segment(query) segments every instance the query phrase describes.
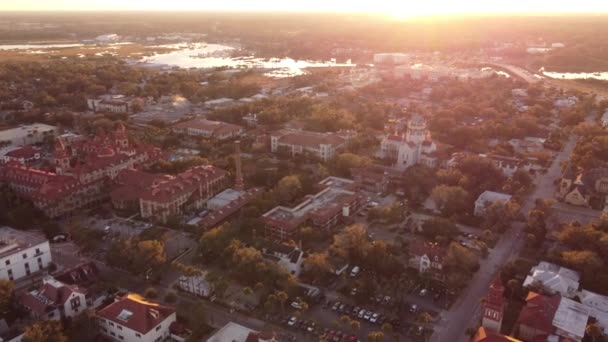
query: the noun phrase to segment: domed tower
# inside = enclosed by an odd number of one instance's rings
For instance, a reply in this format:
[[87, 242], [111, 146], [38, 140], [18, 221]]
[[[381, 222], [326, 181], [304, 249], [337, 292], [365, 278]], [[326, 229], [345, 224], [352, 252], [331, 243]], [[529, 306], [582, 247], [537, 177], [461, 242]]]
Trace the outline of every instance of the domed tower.
[[418, 115], [414, 115], [408, 122], [408, 126], [406, 136], [406, 140], [413, 143], [417, 145], [421, 144], [427, 137], [427, 131], [426, 120], [422, 117]]
[[119, 123], [115, 132], [114, 135], [115, 144], [120, 148], [118, 149], [126, 150], [129, 146], [128, 134], [125, 126], [121, 123]]
[[61, 138], [57, 138], [55, 142], [55, 146], [54, 161], [55, 166], [56, 174], [60, 175], [64, 175], [69, 171], [70, 167], [70, 156], [68, 152], [66, 147]]

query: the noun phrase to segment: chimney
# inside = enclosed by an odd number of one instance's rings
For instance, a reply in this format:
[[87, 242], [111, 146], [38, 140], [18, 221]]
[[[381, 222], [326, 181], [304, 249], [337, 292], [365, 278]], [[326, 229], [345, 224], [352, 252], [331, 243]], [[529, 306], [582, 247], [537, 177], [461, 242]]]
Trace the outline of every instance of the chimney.
[[235, 166], [236, 172], [235, 185], [235, 189], [238, 191], [243, 191], [244, 189], [244, 183], [242, 173], [241, 159], [240, 150], [240, 141], [235, 141]]

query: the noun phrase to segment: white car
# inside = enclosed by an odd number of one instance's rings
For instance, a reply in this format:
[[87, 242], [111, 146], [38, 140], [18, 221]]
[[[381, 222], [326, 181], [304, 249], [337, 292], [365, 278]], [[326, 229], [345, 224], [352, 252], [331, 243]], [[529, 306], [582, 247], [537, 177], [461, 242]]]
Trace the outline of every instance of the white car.
[[376, 323], [378, 321], [379, 315], [378, 313], [373, 313], [370, 319], [368, 320], [372, 323]]
[[300, 310], [302, 309], [302, 305], [299, 302], [295, 301], [291, 303], [291, 306], [296, 309]]
[[364, 317], [364, 319], [369, 321], [372, 315], [371, 311], [367, 311], [364, 316], [363, 319]]
[[297, 318], [294, 316], [292, 316], [289, 320], [287, 324], [289, 325], [287, 326], [294, 326], [297, 321]]
[[357, 316], [360, 318], [363, 318], [366, 313], [366, 310], [364, 309], [362, 309]]

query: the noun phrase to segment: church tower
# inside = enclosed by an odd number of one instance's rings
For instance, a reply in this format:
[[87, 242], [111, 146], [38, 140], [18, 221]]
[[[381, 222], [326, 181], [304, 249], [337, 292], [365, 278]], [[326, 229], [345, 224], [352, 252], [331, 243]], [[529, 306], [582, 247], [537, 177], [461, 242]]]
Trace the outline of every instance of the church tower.
[[67, 173], [70, 169], [70, 156], [68, 152], [66, 147], [61, 138], [57, 138], [55, 142], [55, 151], [54, 156], [55, 172], [59, 175], [63, 175]]
[[411, 142], [417, 145], [421, 144], [425, 140], [427, 136], [427, 131], [426, 122], [424, 118], [418, 115], [414, 115], [408, 122], [408, 126], [406, 136], [406, 141]]
[[115, 132], [114, 133], [114, 141], [116, 145], [119, 149], [124, 150], [128, 149], [129, 145], [128, 135], [127, 131], [125, 127], [122, 123], [119, 123]]

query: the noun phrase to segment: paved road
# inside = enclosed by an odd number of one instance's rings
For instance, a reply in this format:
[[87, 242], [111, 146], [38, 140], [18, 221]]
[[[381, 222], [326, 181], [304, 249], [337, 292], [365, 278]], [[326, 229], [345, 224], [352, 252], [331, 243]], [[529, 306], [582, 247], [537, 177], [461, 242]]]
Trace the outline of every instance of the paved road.
[[[441, 320], [435, 327], [435, 332], [431, 337], [430, 342], [444, 342], [467, 341], [466, 328], [475, 328], [478, 322], [480, 307], [480, 301], [486, 294], [490, 284], [497, 275], [501, 267], [508, 262], [510, 258], [517, 255], [523, 246], [523, 231], [525, 224], [516, 222], [501, 238], [486, 260], [482, 261], [480, 269], [471, 280], [468, 286], [450, 310], [444, 313]], [[536, 178], [536, 189], [527, 199], [522, 206], [522, 213], [526, 213], [533, 208], [537, 198], [552, 198], [554, 194], [553, 180], [561, 175], [560, 162], [568, 160], [576, 144], [577, 138], [573, 136], [565, 145], [563, 150], [557, 154], [546, 175]]]
[[525, 81], [532, 84], [543, 80], [537, 77], [536, 77], [528, 71], [522, 68], [515, 66], [507, 64], [497, 63], [486, 63], [489, 65], [501, 69], [503, 69], [509, 73], [520, 78]]

